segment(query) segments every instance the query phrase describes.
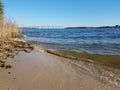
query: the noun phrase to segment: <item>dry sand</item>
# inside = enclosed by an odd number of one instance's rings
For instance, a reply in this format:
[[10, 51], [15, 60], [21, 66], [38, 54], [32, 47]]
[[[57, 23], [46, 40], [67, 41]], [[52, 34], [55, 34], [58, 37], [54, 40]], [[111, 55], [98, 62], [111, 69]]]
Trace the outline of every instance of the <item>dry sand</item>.
[[87, 72], [71, 64], [67, 59], [50, 54], [43, 51], [37, 52], [39, 51], [33, 51], [30, 53], [20, 52], [14, 59], [8, 60], [8, 62], [6, 63], [12, 64], [13, 67], [10, 69], [4, 70], [3, 68], [0, 72], [0, 90], [120, 90], [120, 88], [102, 82], [96, 78], [92, 76]]

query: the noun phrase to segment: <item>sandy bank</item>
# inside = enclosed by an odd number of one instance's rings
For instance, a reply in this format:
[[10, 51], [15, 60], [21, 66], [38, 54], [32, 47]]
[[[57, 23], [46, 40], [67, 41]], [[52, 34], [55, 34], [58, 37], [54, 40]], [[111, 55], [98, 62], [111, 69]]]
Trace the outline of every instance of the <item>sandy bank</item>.
[[7, 69], [13, 66], [9, 65], [7, 65], [6, 62], [7, 58], [14, 58], [15, 54], [16, 55], [21, 51], [27, 52], [27, 53], [31, 52], [34, 48], [31, 43], [29, 43], [24, 41], [9, 39], [11, 40], [0, 40], [0, 70], [2, 68], [6, 68]]
[[0, 72], [0, 90], [120, 90], [120, 88], [118, 88], [114, 86], [112, 86], [106, 83], [104, 83], [93, 77], [87, 72], [79, 68], [79, 69], [70, 63], [67, 59], [50, 54], [47, 53], [42, 50], [40, 51], [33, 51], [30, 53], [21, 52], [12, 59], [7, 61], [7, 63], [11, 64], [13, 67], [10, 69], [4, 70], [3, 68]]

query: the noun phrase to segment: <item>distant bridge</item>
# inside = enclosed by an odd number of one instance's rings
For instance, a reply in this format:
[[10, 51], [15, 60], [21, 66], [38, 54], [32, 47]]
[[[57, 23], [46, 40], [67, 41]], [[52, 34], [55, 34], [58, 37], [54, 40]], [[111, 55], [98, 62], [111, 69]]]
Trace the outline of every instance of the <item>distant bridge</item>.
[[22, 28], [33, 28], [46, 29], [62, 29], [66, 27], [63, 26], [26, 26]]

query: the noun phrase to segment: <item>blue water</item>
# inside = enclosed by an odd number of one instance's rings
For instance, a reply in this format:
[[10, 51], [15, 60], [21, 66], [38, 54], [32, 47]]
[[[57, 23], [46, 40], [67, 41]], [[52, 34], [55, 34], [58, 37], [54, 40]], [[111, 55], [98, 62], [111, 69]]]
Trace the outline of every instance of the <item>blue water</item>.
[[52, 49], [59, 50], [66, 50], [80, 52], [94, 53], [103, 54], [116, 55], [120, 55], [120, 29], [114, 28], [94, 29], [96, 28], [88, 29], [38, 29], [32, 28], [34, 29], [27, 28], [23, 28], [25, 29], [19, 30], [28, 37], [24, 38], [27, 40], [37, 41]]

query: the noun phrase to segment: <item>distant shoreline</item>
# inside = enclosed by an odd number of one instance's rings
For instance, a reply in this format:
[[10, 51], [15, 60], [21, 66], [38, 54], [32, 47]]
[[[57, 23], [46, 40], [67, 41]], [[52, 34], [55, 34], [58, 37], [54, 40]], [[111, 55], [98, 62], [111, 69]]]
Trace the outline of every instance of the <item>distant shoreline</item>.
[[93, 28], [97, 29], [101, 28], [99, 29], [104, 28], [120, 28], [120, 25], [116, 25], [114, 26], [105, 26], [93, 27], [67, 27], [64, 29], [86, 29]]
[[112, 26], [95, 26], [97, 27], [93, 26], [89, 27], [88, 26], [84, 26], [72, 27], [74, 26], [68, 27], [63, 27], [51, 26], [47, 27], [49, 26], [43, 26], [45, 27], [41, 26], [43, 27], [39, 26], [40, 27], [36, 26], [38, 27], [34, 26], [29, 26], [23, 27], [19, 27], [19, 29], [92, 29], [90, 28], [94, 29], [98, 29], [111, 28], [120, 28], [120, 25], [116, 25]]

